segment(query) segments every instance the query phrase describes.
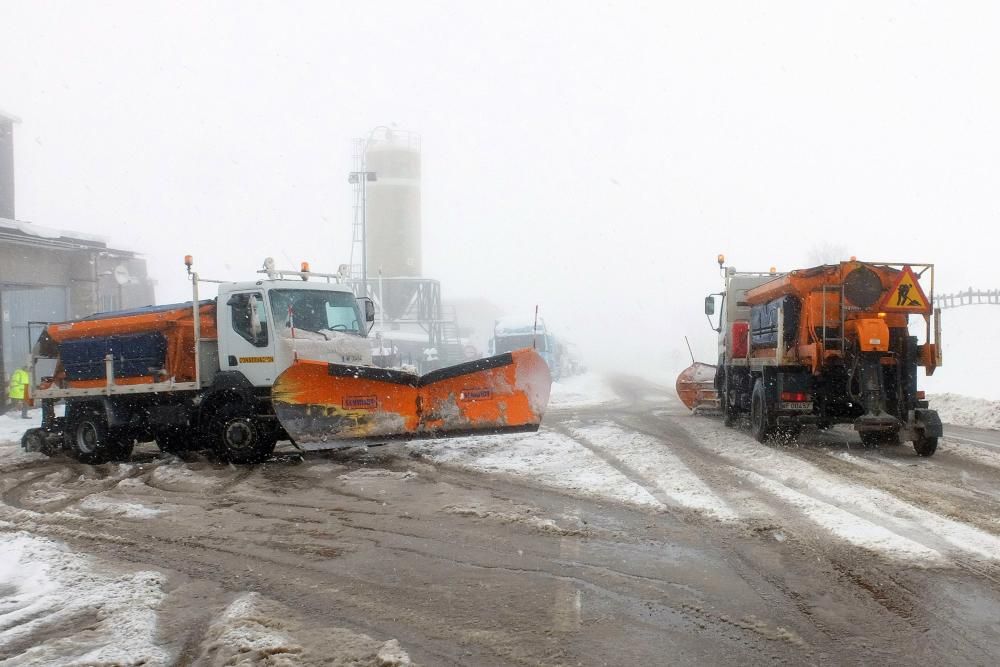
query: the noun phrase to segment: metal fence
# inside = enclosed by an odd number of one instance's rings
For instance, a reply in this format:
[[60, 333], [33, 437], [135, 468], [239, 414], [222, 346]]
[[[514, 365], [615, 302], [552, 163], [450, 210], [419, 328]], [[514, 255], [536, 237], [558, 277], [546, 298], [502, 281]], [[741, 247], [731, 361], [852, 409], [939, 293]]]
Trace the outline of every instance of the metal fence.
[[988, 290], [977, 290], [970, 287], [968, 290], [954, 293], [934, 296], [934, 307], [942, 309], [946, 309], [964, 306], [984, 304], [1000, 305], [1000, 289]]

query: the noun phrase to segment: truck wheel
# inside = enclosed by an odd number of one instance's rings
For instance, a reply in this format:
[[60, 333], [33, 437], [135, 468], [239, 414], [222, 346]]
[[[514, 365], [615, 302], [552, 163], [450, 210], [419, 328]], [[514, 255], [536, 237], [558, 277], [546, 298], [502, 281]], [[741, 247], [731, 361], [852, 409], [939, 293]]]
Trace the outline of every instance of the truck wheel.
[[109, 433], [110, 445], [110, 450], [109, 461], [122, 462], [127, 462], [130, 460], [135, 443], [135, 437], [131, 434], [127, 432], [119, 432], [112, 428]]
[[233, 463], [259, 463], [270, 457], [273, 452], [276, 442], [273, 433], [261, 425], [259, 421], [240, 408], [223, 408], [214, 425], [217, 452], [223, 458]]
[[762, 380], [757, 380], [753, 389], [751, 403], [751, 426], [752, 432], [756, 440], [763, 443], [770, 439], [774, 431], [775, 426], [773, 417], [766, 400], [765, 392]]
[[936, 437], [918, 436], [913, 442], [914, 449], [919, 456], [924, 457], [930, 457], [935, 453], [938, 443], [938, 438]]
[[174, 454], [182, 453], [197, 448], [194, 434], [187, 428], [164, 428], [154, 431], [154, 439], [158, 447], [162, 452]]
[[730, 394], [729, 389], [728, 374], [726, 374], [723, 383], [720, 399], [720, 405], [723, 415], [723, 422], [726, 427], [733, 427], [737, 420], [737, 414], [735, 408], [730, 401]]
[[89, 464], [98, 464], [107, 462], [113, 454], [111, 440], [109, 436], [107, 424], [102, 413], [96, 410], [91, 410], [82, 413], [70, 423], [66, 433], [67, 443], [75, 458], [82, 463]]
[[38, 452], [47, 455], [51, 455], [52, 449], [49, 445], [45, 430], [41, 428], [33, 428], [26, 431], [21, 440], [22, 448], [28, 452]]

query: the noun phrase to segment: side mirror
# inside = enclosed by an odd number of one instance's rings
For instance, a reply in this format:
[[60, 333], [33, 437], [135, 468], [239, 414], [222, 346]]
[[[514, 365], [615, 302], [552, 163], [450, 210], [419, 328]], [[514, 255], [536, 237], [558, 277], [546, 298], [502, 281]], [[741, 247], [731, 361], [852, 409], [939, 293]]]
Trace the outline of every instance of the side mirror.
[[705, 302], [704, 306], [706, 315], [710, 316], [715, 313], [715, 300], [713, 295], [708, 295], [710, 296], [705, 297]]
[[248, 304], [250, 323], [251, 332], [256, 342], [259, 339], [262, 332], [262, 328], [260, 320], [260, 307], [261, 305], [257, 296], [255, 295], [250, 295]]
[[364, 317], [367, 324], [367, 331], [370, 331], [374, 325], [376, 312], [374, 303], [370, 297], [361, 297], [356, 300], [363, 307]]
[[374, 302], [369, 298], [366, 297], [362, 299], [364, 303], [365, 321], [371, 323], [375, 321], [376, 311]]

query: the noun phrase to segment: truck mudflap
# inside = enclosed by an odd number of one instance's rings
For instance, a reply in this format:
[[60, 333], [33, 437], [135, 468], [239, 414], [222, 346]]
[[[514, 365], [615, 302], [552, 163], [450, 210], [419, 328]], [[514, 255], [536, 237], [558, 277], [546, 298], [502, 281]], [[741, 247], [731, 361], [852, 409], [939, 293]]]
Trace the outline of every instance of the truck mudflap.
[[304, 360], [295, 363], [279, 375], [272, 389], [273, 406], [278, 420], [292, 439], [299, 445], [359, 440], [433, 437], [537, 430], [548, 402], [551, 386], [550, 372], [542, 357], [531, 348], [512, 352], [436, 370], [422, 376], [396, 370]]

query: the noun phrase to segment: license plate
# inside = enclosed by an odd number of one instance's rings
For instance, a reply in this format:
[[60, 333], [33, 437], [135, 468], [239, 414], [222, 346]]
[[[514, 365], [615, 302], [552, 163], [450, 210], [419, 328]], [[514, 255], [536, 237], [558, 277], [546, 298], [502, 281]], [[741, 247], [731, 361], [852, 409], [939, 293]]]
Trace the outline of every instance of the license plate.
[[799, 410], [810, 411], [814, 408], [812, 402], [781, 402], [781, 408], [785, 410]]

